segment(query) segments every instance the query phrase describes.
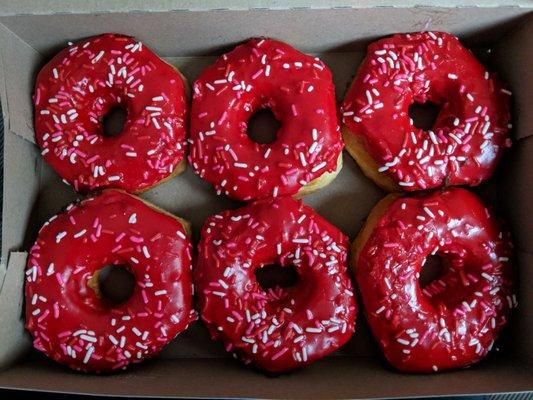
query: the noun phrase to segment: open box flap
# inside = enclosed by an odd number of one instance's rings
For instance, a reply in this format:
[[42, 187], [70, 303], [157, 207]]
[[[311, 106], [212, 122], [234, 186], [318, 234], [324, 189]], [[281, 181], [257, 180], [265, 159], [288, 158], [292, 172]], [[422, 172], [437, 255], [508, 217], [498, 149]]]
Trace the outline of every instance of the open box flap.
[[30, 46], [15, 35], [8, 29], [4, 25], [0, 24], [0, 70], [2, 71], [0, 77], [0, 94], [2, 102], [5, 129], [10, 131], [33, 143], [34, 143], [33, 120], [33, 108], [31, 98], [33, 91], [33, 83], [36, 72], [35, 68], [41, 66], [42, 56]]
[[12, 252], [9, 257], [9, 261], [5, 275], [1, 285], [0, 300], [0, 313], [1, 317], [0, 332], [1, 341], [0, 342], [0, 369], [8, 367], [13, 362], [24, 356], [31, 347], [31, 343], [30, 338], [24, 327], [23, 315], [24, 285], [24, 274], [27, 257], [27, 252]]
[[40, 155], [36, 146], [5, 128], [4, 135], [3, 193], [2, 210], [2, 264], [6, 265], [7, 256], [10, 251], [23, 249], [29, 232], [28, 227], [32, 225], [31, 220], [32, 210], [37, 200], [40, 181], [41, 162]]
[[[370, 40], [393, 33], [428, 29], [445, 30], [460, 36], [470, 48], [486, 46], [501, 36], [502, 32], [514, 26], [525, 11], [519, 7], [475, 8], [414, 7], [410, 8], [376, 7], [366, 8], [352, 9], [319, 9], [310, 11], [305, 9], [277, 10], [233, 10], [152, 12], [140, 11], [125, 13], [98, 13], [95, 18], [83, 13], [70, 14], [54, 13], [47, 15], [18, 15], [10, 17], [0, 17], [0, 22], [22, 40], [31, 44], [34, 50], [47, 57], [52, 56], [69, 40], [75, 41], [85, 37], [112, 31], [131, 35], [144, 42], [161, 56], [192, 56], [217, 54], [248, 38], [257, 36], [282, 37], [284, 41], [307, 53], [363, 50]], [[192, 34], [195, 40], [182, 40]], [[232, 27], [222, 31], [219, 27]], [[70, 23], [64, 23], [66, 16]]]
[[[211, 0], [207, 2], [200, 2], [196, 0], [160, 0], [156, 2], [147, 2], [143, 0], [129, 1], [128, 11], [138, 12], [143, 11], [175, 11], [179, 10], [186, 11], [267, 9], [312, 9], [390, 7], [437, 6], [442, 6], [442, 0], [378, 0], [363, 2], [355, 0], [284, 0]], [[74, 2], [67, 0], [49, 0], [36, 2], [32, 0], [19, 0], [15, 3], [3, 7], [0, 15], [33, 14], [50, 14], [60, 10], [64, 13], [122, 12], [124, 12], [124, 5], [114, 0], [109, 0]], [[466, 0], [451, 0], [446, 2], [446, 7], [475, 7], [530, 6], [529, 0], [477, 0], [473, 2]]]

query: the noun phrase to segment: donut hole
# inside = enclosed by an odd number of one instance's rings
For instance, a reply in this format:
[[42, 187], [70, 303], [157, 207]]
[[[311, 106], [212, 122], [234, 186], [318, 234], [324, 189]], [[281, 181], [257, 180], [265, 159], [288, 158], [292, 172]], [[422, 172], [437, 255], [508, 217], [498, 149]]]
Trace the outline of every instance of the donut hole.
[[247, 128], [247, 135], [253, 142], [261, 144], [269, 144], [274, 142], [277, 138], [277, 133], [281, 126], [281, 123], [276, 118], [273, 112], [268, 108], [258, 109], [255, 113], [254, 112], [248, 121]]
[[135, 278], [132, 272], [124, 265], [117, 264], [119, 265], [108, 265], [104, 267], [99, 271], [98, 280], [98, 284], [99, 292], [103, 300], [113, 305], [117, 305], [126, 302], [133, 294], [135, 283]]
[[256, 279], [263, 290], [268, 291], [269, 289], [280, 288], [287, 288], [295, 286], [298, 281], [298, 273], [293, 265], [282, 266], [278, 264], [269, 264], [256, 269], [255, 272]]
[[425, 130], [429, 130], [433, 128], [436, 122], [438, 115], [440, 111], [440, 107], [436, 104], [428, 101], [429, 102], [421, 103], [415, 102], [409, 106], [408, 110], [408, 114], [412, 121], [414, 126], [419, 129]]
[[120, 135], [123, 130], [127, 117], [127, 110], [123, 107], [118, 105], [112, 107], [106, 112], [102, 118], [102, 135], [105, 137], [115, 137]]
[[442, 258], [436, 255], [432, 255], [427, 258], [421, 269], [419, 279], [418, 279], [420, 287], [423, 289], [431, 284], [436, 280], [442, 277], [444, 273], [445, 269], [444, 263]]

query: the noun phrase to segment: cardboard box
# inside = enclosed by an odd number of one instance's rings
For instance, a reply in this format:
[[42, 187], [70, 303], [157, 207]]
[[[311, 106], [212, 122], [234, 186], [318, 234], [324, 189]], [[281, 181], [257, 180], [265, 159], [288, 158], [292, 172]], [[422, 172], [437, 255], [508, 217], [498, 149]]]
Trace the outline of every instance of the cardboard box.
[[[0, 90], [5, 127], [3, 160], [4, 166], [0, 283], [0, 387], [50, 391], [132, 396], [294, 398], [354, 398], [399, 397], [528, 391], [533, 389], [533, 308], [533, 292], [529, 286], [533, 280], [533, 215], [528, 207], [533, 203], [533, 112], [533, 3], [529, 0], [480, 0], [471, 5], [456, 0], [443, 7], [437, 0], [407, 1], [398, 6], [382, 0], [368, 1], [359, 6], [356, 1], [265, 1], [126, 1], [20, 1], [0, 1]], [[457, 35], [507, 81], [514, 93], [514, 144], [499, 167], [496, 178], [476, 189], [508, 219], [515, 239], [519, 281], [519, 305], [499, 345], [501, 349], [476, 366], [467, 370], [429, 375], [408, 375], [392, 371], [380, 358], [362, 317], [352, 341], [339, 352], [307, 368], [273, 379], [244, 366], [227, 356], [219, 343], [211, 342], [202, 326], [197, 324], [181, 335], [158, 358], [114, 375], [101, 376], [77, 374], [51, 362], [32, 350], [22, 322], [23, 280], [27, 251], [43, 221], [77, 197], [42, 160], [34, 143], [31, 96], [36, 73], [47, 59], [71, 40], [112, 31], [135, 36], [182, 70], [191, 82], [217, 55], [249, 37], [266, 36], [282, 39], [303, 51], [319, 55], [332, 68], [339, 100], [365, 53], [365, 46], [376, 38], [397, 32], [419, 31], [425, 29], [448, 31]], [[353, 239], [372, 206], [385, 194], [363, 176], [351, 158], [345, 154], [343, 171], [330, 186], [304, 200]], [[142, 195], [169, 211], [193, 221], [195, 240], [205, 218], [212, 213], [238, 206], [236, 202], [216, 196], [212, 188], [193, 174], [190, 167], [184, 174]]]

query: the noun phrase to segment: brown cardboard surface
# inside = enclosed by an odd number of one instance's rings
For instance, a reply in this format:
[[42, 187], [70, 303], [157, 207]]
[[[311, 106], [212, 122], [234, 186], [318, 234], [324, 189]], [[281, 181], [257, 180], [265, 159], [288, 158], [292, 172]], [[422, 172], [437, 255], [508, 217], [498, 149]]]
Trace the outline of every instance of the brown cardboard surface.
[[505, 215], [511, 227], [514, 238], [515, 244], [519, 249], [529, 252], [533, 254], [533, 215], [531, 212], [531, 206], [533, 203], [533, 135], [514, 143], [513, 148], [504, 161], [504, 169], [501, 180], [501, 188], [500, 197], [505, 211]]
[[531, 374], [523, 366], [508, 359], [493, 360], [467, 370], [431, 375], [417, 375], [401, 374], [387, 369], [375, 358], [331, 357], [318, 362], [312, 367], [276, 377], [269, 377], [243, 366], [233, 359], [191, 359], [151, 361], [118, 375], [103, 376], [85, 375], [68, 371], [58, 365], [42, 360], [28, 360], [16, 365], [0, 374], [0, 387], [22, 387], [32, 390], [40, 390], [113, 395], [199, 398], [264, 398], [297, 399], [370, 398], [428, 396], [434, 394], [468, 394], [510, 391], [509, 382], [513, 382], [512, 391], [525, 391], [531, 389]]
[[533, 292], [530, 286], [533, 281], [533, 254], [519, 251], [516, 256], [517, 261], [520, 266], [518, 281], [520, 297], [519, 298], [519, 305], [514, 316], [509, 330], [507, 335], [517, 341], [515, 345], [513, 354], [518, 358], [522, 359], [530, 367], [533, 363], [533, 342], [528, 334], [524, 334], [524, 332], [530, 332], [533, 325], [533, 309], [531, 305], [533, 301]]
[[529, 95], [533, 92], [533, 55], [530, 51], [523, 51], [523, 49], [533, 48], [533, 23], [529, 22], [533, 19], [533, 17], [529, 17], [528, 23], [524, 23], [512, 34], [508, 35], [495, 46], [494, 53], [494, 58], [498, 60], [499, 70], [504, 80], [512, 87], [524, 87], [520, 91], [515, 91], [513, 100], [514, 130], [514, 137], [519, 138], [533, 135], [533, 112], [533, 97]]
[[[22, 15], [33, 10], [27, 1], [3, 9], [0, 2], [0, 93], [12, 132], [6, 131], [4, 154], [4, 192], [2, 244], [3, 266], [11, 250], [5, 281], [13, 283], [0, 289], [0, 360], [12, 360], [2, 356], [5, 342], [10, 347], [2, 327], [5, 320], [19, 339], [24, 337], [21, 325], [20, 280], [26, 253], [13, 253], [17, 249], [27, 250], [42, 222], [78, 197], [41, 159], [32, 142], [31, 93], [34, 74], [43, 60], [67, 41], [111, 30], [136, 35], [182, 70], [190, 82], [213, 60], [216, 54], [251, 36], [267, 35], [287, 41], [305, 51], [316, 53], [332, 68], [339, 100], [364, 54], [364, 44], [377, 37], [398, 31], [420, 30], [426, 27], [451, 31], [477, 46], [492, 46], [515, 26], [524, 23], [527, 10], [517, 7], [493, 7], [493, 0], [479, 0], [485, 7], [378, 7], [360, 6], [351, 1], [337, 2], [343, 9], [329, 9], [322, 0], [318, 9], [248, 10], [266, 4], [262, 1], [229, 1], [228, 10], [201, 11], [198, 4], [189, 6], [196, 11], [182, 11], [187, 2], [163, 1], [154, 6], [160, 12], [151, 12], [146, 2], [130, 1], [115, 13], [117, 5], [106, 1], [71, 2], [51, 1], [36, 5], [35, 15]], [[437, 394], [461, 394], [529, 390], [533, 389], [533, 341], [527, 333], [533, 327], [531, 290], [527, 286], [531, 282], [532, 258], [531, 216], [528, 209], [533, 193], [530, 187], [533, 138], [526, 138], [532, 123], [523, 111], [531, 108], [531, 74], [521, 55], [532, 56], [532, 23], [496, 47], [494, 64], [508, 79], [516, 95], [517, 125], [514, 135], [521, 137], [502, 165], [501, 180], [483, 186], [481, 192], [492, 201], [501, 200], [502, 208], [509, 219], [519, 249], [520, 283], [520, 307], [508, 331], [502, 353], [469, 370], [433, 375], [407, 375], [394, 372], [383, 365], [360, 312], [357, 331], [350, 343], [333, 356], [303, 370], [276, 378], [269, 378], [228, 358], [218, 343], [210, 342], [203, 326], [196, 324], [170, 344], [159, 358], [120, 374], [102, 377], [72, 373], [34, 354], [0, 373], [0, 386], [100, 394], [199, 397], [339, 398], [402, 396], [410, 397]], [[306, 202], [353, 239], [371, 208], [384, 194], [364, 176], [351, 158], [345, 153], [343, 171], [328, 187], [305, 198]], [[191, 221], [195, 241], [205, 217], [222, 210], [239, 206], [238, 202], [216, 195], [212, 187], [200, 179], [188, 168], [185, 173], [145, 193], [142, 197], [167, 210]], [[524, 5], [519, 1], [508, 1], [507, 5]]]

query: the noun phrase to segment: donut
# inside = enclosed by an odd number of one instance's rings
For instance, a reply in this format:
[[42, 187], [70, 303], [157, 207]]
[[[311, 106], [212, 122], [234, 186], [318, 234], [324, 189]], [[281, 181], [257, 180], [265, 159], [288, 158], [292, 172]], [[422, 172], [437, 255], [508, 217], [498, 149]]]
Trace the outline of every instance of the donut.
[[[408, 34], [399, 34], [379, 40], [369, 45], [367, 55], [346, 95], [341, 108], [343, 137], [348, 151], [370, 179], [387, 191], [413, 191], [455, 185], [477, 185], [491, 176], [502, 154], [502, 150], [512, 142], [508, 139], [510, 115], [510, 93], [495, 76], [487, 71], [470, 51], [463, 47], [457, 38], [447, 33], [435, 32], [424, 32]], [[432, 128], [428, 130], [417, 128], [409, 116], [409, 107], [414, 103], [433, 103], [441, 109]]]
[[[271, 373], [282, 373], [307, 365], [331, 353], [349, 340], [355, 329], [356, 306], [353, 289], [347, 270], [348, 238], [310, 208], [290, 197], [259, 200], [237, 210], [227, 211], [209, 218], [203, 227], [198, 248], [198, 261], [193, 274], [198, 298], [198, 310], [213, 339], [221, 339], [227, 351], [264, 371]], [[286, 288], [279, 286], [263, 289], [254, 274], [261, 268], [272, 264], [284, 267], [292, 266], [298, 274], [296, 284]]]
[[[285, 43], [269, 39], [251, 39], [218, 59], [215, 63], [205, 69], [193, 85], [191, 113], [190, 146], [189, 162], [202, 178], [215, 186], [217, 193], [246, 201], [255, 199], [290, 195], [300, 197], [326, 186], [338, 173], [343, 165], [341, 157], [343, 145], [338, 123], [332, 74], [324, 63], [318, 59], [301, 53]], [[248, 120], [256, 111], [269, 108], [281, 125], [274, 142], [267, 144], [255, 142], [247, 136]]]
[[[66, 211], [51, 218], [42, 228], [29, 254], [26, 272], [25, 298], [26, 302], [26, 327], [32, 336], [34, 347], [52, 359], [73, 369], [88, 372], [107, 372], [125, 368], [132, 363], [137, 363], [156, 354], [197, 317], [191, 305], [193, 294], [191, 264], [192, 246], [189, 237], [189, 226], [187, 222], [164, 212], [136, 197], [114, 189], [106, 189], [101, 195], [69, 206]], [[135, 284], [131, 297], [122, 303], [112, 303], [100, 288], [99, 275], [105, 266], [125, 268], [134, 276]]]
[[[399, 371], [425, 373], [469, 366], [481, 360], [492, 348], [502, 327], [506, 324], [510, 311], [517, 305], [513, 287], [512, 246], [509, 233], [503, 229], [477, 196], [464, 189], [452, 188], [412, 197], [390, 194], [375, 206], [353, 245], [351, 263], [363, 301], [365, 314], [374, 336], [389, 363]], [[422, 288], [418, 279], [426, 258], [435, 254], [443, 261], [442, 275]]]
[[[118, 188], [133, 193], [141, 192], [176, 175], [185, 169], [186, 123], [187, 114], [186, 83], [180, 72], [162, 60], [142, 43], [127, 35], [105, 34], [72, 44], [61, 51], [41, 69], [36, 79], [34, 99], [35, 137], [44, 158], [64, 180], [78, 191], [87, 192], [102, 188]], [[118, 107], [126, 109], [127, 115], [122, 132], [116, 136], [105, 136], [102, 125], [102, 119], [110, 110]]]

